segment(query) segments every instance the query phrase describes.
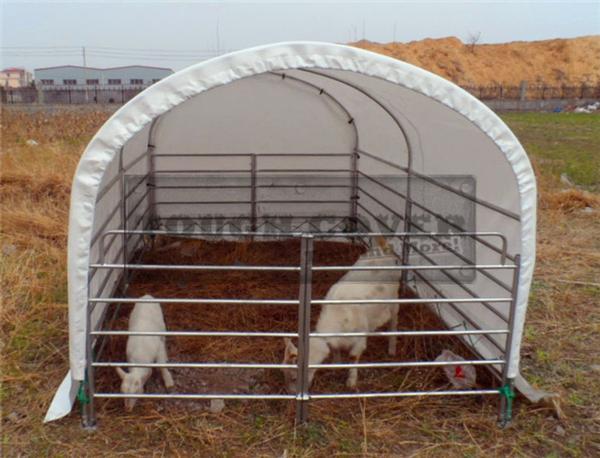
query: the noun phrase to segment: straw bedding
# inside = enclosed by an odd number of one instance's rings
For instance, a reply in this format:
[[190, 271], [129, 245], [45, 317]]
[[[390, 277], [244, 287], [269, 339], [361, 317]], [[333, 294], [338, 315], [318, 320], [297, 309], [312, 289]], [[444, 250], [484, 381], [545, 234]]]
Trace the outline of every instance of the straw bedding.
[[[134, 298], [151, 293], [154, 297], [201, 298], [298, 299], [299, 275], [295, 272], [189, 271], [138, 271], [132, 280], [127, 295]], [[145, 254], [142, 261], [149, 264], [265, 265], [298, 266], [300, 261], [300, 240], [242, 242], [178, 239], [164, 237], [156, 240], [153, 249]], [[281, 305], [229, 305], [163, 304], [163, 311], [168, 331], [297, 331], [297, 306]], [[279, 338], [172, 337], [167, 340], [169, 359], [173, 362], [216, 362], [279, 363], [283, 357], [283, 341]], [[172, 370], [176, 393], [284, 393], [283, 375], [277, 370], [223, 369], [195, 369], [182, 368]], [[430, 390], [448, 389], [449, 385], [440, 368], [413, 368], [409, 369], [359, 369], [358, 389], [362, 391]], [[361, 361], [392, 361], [433, 360], [442, 350], [447, 348], [470, 359], [468, 351], [457, 338], [449, 337], [399, 337], [397, 357], [387, 356], [387, 339], [371, 337]], [[365, 250], [361, 245], [342, 242], [316, 241], [314, 247], [314, 265], [352, 265]], [[444, 329], [444, 325], [425, 305], [407, 304], [400, 307], [399, 330]], [[312, 389], [316, 392], [347, 392], [345, 385], [347, 370], [322, 370], [317, 373]], [[313, 277], [313, 299], [322, 298], [344, 272], [314, 272]], [[140, 404], [160, 409], [181, 409], [187, 411], [207, 408], [209, 402], [173, 400], [154, 404], [152, 400], [141, 400]], [[97, 391], [119, 391], [119, 378], [112, 369], [100, 368], [97, 372]], [[125, 337], [111, 337], [101, 360], [125, 361]], [[123, 304], [112, 328], [126, 330], [131, 305]], [[146, 386], [146, 393], [166, 392], [157, 370]], [[491, 375], [478, 367], [478, 379], [489, 386]], [[105, 403], [104, 409], [120, 408], [120, 402], [113, 400]], [[318, 306], [312, 306], [312, 326], [316, 322], [319, 312]], [[236, 401], [227, 404], [240, 406], [253, 401]]]

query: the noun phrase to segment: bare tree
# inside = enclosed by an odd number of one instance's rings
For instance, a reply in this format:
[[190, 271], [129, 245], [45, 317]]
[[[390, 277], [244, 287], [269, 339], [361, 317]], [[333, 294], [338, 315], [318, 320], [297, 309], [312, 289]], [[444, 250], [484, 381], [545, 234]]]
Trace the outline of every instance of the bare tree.
[[466, 40], [467, 46], [470, 52], [473, 53], [475, 52], [475, 47], [479, 42], [481, 38], [481, 32], [479, 31], [475, 33], [469, 33]]

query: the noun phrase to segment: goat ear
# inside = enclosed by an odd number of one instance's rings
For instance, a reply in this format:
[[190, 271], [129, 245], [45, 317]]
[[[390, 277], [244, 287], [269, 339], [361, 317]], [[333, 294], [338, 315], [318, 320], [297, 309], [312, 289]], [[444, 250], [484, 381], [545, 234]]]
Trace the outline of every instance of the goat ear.
[[290, 338], [285, 337], [284, 339], [285, 345], [285, 358], [288, 359], [292, 357], [296, 357], [298, 354], [297, 348], [296, 347], [293, 343]]
[[116, 367], [115, 369], [120, 378], [123, 379], [126, 377], [127, 373], [120, 367]]

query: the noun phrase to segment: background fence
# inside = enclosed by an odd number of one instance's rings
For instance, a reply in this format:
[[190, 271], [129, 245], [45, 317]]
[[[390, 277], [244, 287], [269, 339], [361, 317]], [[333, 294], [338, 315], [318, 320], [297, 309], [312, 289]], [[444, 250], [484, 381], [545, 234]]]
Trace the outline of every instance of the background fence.
[[30, 103], [47, 104], [64, 104], [68, 105], [83, 104], [123, 104], [131, 99], [144, 90], [147, 86], [120, 85], [116, 86], [84, 86], [66, 85], [64, 86], [38, 87], [30, 87], [10, 89], [0, 88], [0, 99], [2, 103], [11, 104], [26, 104]]
[[[10, 88], [0, 88], [0, 101], [5, 104], [122, 104], [130, 100], [147, 87], [127, 85], [117, 86], [83, 86], [67, 85], [65, 86]], [[517, 86], [494, 85], [480, 86], [464, 86], [462, 87], [480, 100], [504, 100], [508, 101], [549, 100], [600, 99], [600, 85], [556, 86], [550, 86], [542, 84], [530, 85], [525, 81]]]
[[600, 98], [600, 85], [593, 86], [589, 85], [567, 86], [568, 85], [554, 86], [550, 86], [542, 84], [528, 85], [526, 81], [517, 86], [490, 85], [486, 86], [461, 86], [466, 90], [476, 97], [481, 100], [538, 100], [561, 99], [593, 99]]

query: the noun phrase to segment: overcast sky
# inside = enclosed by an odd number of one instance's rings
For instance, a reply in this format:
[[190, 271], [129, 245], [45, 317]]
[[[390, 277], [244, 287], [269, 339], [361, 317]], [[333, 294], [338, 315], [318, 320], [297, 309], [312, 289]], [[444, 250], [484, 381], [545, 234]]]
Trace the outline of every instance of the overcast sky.
[[417, 40], [428, 37], [456, 36], [465, 41], [470, 34], [481, 32], [481, 41], [488, 43], [600, 34], [600, 0], [578, 2], [536, 1], [489, 2], [415, 1], [362, 2], [332, 1], [325, 2], [305, 1], [286, 2], [282, 1], [244, 2], [240, 1], [193, 2], [25, 2], [1, 0], [1, 66], [23, 66], [29, 69], [62, 64], [83, 64], [82, 47], [86, 46], [87, 65], [97, 67], [136, 64], [163, 66], [179, 69], [219, 52], [280, 41], [303, 40], [346, 42], [361, 38], [381, 42]]

